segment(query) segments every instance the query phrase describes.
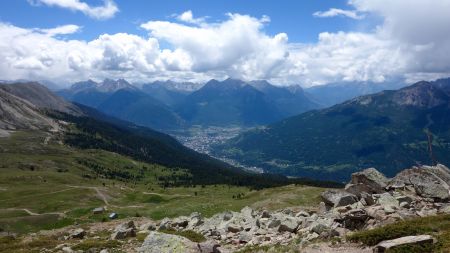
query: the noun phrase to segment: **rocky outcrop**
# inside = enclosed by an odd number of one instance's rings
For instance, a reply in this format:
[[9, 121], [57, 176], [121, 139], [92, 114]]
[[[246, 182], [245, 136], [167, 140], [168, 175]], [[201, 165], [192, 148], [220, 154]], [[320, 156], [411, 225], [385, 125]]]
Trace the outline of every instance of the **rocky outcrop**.
[[321, 196], [325, 203], [326, 204], [333, 207], [337, 207], [350, 205], [358, 201], [356, 196], [354, 194], [341, 190], [329, 190], [322, 193]]
[[201, 252], [197, 244], [191, 241], [186, 238], [180, 236], [168, 234], [152, 231], [146, 238], [141, 246], [138, 250], [139, 253], [161, 253], [165, 252], [169, 253], [199, 253]]
[[136, 229], [135, 225], [133, 221], [129, 221], [129, 222], [124, 223], [117, 226], [115, 229], [113, 234], [111, 234], [111, 239], [116, 240], [124, 239], [130, 237], [135, 237], [136, 235]]
[[381, 193], [385, 191], [385, 187], [386, 187], [389, 180], [381, 173], [374, 168], [369, 168], [359, 172], [353, 173], [351, 177], [351, 181], [350, 184], [356, 186], [365, 187], [364, 191], [371, 194], [376, 193]]
[[[245, 207], [239, 212], [228, 211], [217, 214], [209, 218], [204, 218], [198, 213], [193, 213], [189, 216], [183, 216], [172, 219], [164, 218], [155, 229], [192, 230], [205, 236], [211, 245], [221, 245], [235, 250], [246, 245], [259, 245], [286, 244], [298, 237], [303, 243], [318, 238], [341, 237], [351, 231], [373, 228], [406, 219], [450, 212], [450, 204], [445, 191], [438, 189], [447, 189], [450, 173], [449, 169], [442, 165], [416, 167], [402, 172], [390, 180], [373, 168], [368, 169], [354, 174], [345, 189], [335, 189], [326, 191], [321, 194], [323, 201], [320, 205], [317, 212], [295, 211], [286, 209], [271, 212], [267, 210], [254, 210], [249, 207]], [[185, 246], [188, 253], [193, 247], [192, 243], [185, 243], [184, 239], [180, 242], [177, 237], [157, 236], [151, 240], [150, 235], [144, 244], [148, 246], [152, 243], [160, 244], [172, 238], [176, 243], [171, 245], [175, 248]], [[397, 241], [380, 243], [377, 249], [389, 248], [391, 244], [408, 242], [412, 241], [407, 238]], [[431, 189], [426, 189], [426, 184]]]
[[74, 230], [70, 233], [69, 238], [72, 239], [83, 239], [85, 237], [86, 233], [84, 229], [80, 228]]
[[426, 198], [430, 198], [444, 200], [450, 200], [450, 172], [448, 168], [443, 165], [439, 165], [435, 166], [428, 166], [414, 167], [410, 169], [405, 170], [401, 172], [392, 179], [387, 188], [393, 189], [404, 188], [409, 186], [413, 188], [418, 195]]
[[428, 235], [421, 235], [417, 236], [409, 236], [398, 238], [396, 239], [383, 241], [376, 245], [373, 251], [375, 253], [383, 253], [396, 248], [397, 247], [409, 245], [418, 245], [431, 244], [435, 242], [435, 240], [432, 236]]

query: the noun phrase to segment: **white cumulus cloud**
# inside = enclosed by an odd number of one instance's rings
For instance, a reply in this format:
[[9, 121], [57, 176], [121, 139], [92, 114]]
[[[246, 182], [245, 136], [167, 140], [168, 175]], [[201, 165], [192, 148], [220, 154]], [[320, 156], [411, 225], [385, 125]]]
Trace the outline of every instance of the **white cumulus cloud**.
[[196, 18], [195, 19], [191, 10], [188, 10], [179, 15], [175, 15], [177, 19], [177, 20], [188, 23], [196, 24], [198, 25], [204, 23], [206, 19], [205, 17]]
[[36, 29], [36, 30], [44, 33], [50, 36], [60, 35], [64, 35], [71, 34], [75, 33], [81, 30], [81, 27], [77, 25], [69, 24], [71, 25], [64, 25], [53, 28], [47, 29]]
[[49, 6], [54, 6], [69, 9], [73, 11], [79, 11], [90, 17], [98, 19], [105, 19], [112, 18], [119, 10], [117, 6], [113, 0], [103, 0], [104, 4], [100, 6], [91, 6], [88, 4], [79, 0], [28, 0], [31, 4], [36, 5], [43, 4]]
[[323, 17], [321, 18], [330, 17], [343, 16], [354, 19], [363, 19], [364, 17], [364, 15], [359, 15], [356, 11], [352, 10], [346, 10], [335, 8], [330, 8], [329, 10], [325, 11], [318, 11], [314, 13], [313, 12], [313, 16], [318, 17]]
[[435, 0], [429, 5], [420, 0], [400, 0], [393, 2], [386, 0], [373, 1], [365, 0], [353, 0], [348, 3], [359, 14], [378, 16], [381, 21], [373, 30], [359, 31], [321, 32], [316, 42], [302, 44], [290, 42], [286, 33], [271, 34], [265, 33], [265, 27], [270, 25], [270, 18], [264, 15], [260, 18], [239, 14], [228, 14], [222, 22], [199, 21], [190, 10], [178, 16], [173, 16], [173, 20], [151, 20], [140, 25], [149, 35], [141, 36], [127, 33], [101, 34], [95, 39], [89, 41], [68, 39], [58, 35], [65, 35], [80, 31], [81, 27], [74, 25], [66, 25], [53, 28], [23, 28], [0, 22], [0, 76], [4, 79], [45, 79], [64, 82], [71, 82], [89, 78], [100, 79], [107, 77], [114, 78], [125, 78], [131, 81], [142, 82], [158, 79], [205, 81], [211, 78], [235, 77], [247, 80], [264, 79], [280, 84], [301, 84], [308, 86], [344, 81], [367, 81], [382, 82], [386, 80], [402, 78], [410, 82], [422, 79], [433, 79], [450, 75], [450, 17], [447, 13], [450, 5], [450, 0]]

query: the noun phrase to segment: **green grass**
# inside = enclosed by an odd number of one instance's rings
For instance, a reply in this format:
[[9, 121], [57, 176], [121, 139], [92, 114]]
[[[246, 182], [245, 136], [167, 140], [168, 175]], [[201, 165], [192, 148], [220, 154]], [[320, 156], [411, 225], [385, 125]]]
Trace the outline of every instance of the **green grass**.
[[[157, 220], [167, 217], [174, 217], [199, 212], [208, 217], [226, 210], [238, 211], [247, 205], [259, 209], [265, 208], [271, 210], [294, 206], [314, 206], [320, 201], [319, 194], [326, 189], [316, 187], [291, 185], [260, 190], [252, 190], [246, 187], [218, 185], [164, 188], [159, 184], [158, 177], [172, 175], [172, 171], [162, 166], [144, 163], [114, 153], [98, 150], [81, 150], [61, 145], [51, 140], [48, 145], [44, 145], [45, 134], [34, 132], [17, 132], [8, 138], [0, 138], [0, 209], [0, 229], [20, 233], [34, 232], [39, 230], [56, 228], [75, 223], [83, 223], [105, 221], [109, 212], [117, 212], [120, 218], [133, 217], [137, 214]], [[93, 164], [106, 168], [114, 168], [131, 171], [130, 173], [141, 173], [141, 169], [145, 167], [143, 180], [138, 181], [124, 181], [116, 179], [107, 179], [98, 174], [98, 177], [90, 167]], [[107, 206], [109, 211], [99, 215], [92, 214], [92, 208]], [[96, 188], [107, 198], [108, 206], [98, 194]], [[38, 214], [32, 216], [22, 210], [24, 208]], [[80, 160], [89, 161], [89, 166], [79, 162]], [[90, 175], [91, 179], [83, 176]]]
[[0, 252], [9, 253], [17, 253], [42, 252], [42, 249], [46, 248], [48, 249], [52, 249], [60, 243], [55, 238], [49, 237], [42, 237], [34, 238], [33, 240], [24, 242], [21, 238], [7, 237], [0, 237]]
[[158, 231], [164, 233], [169, 234], [176, 235], [184, 237], [194, 242], [196, 242], [198, 243], [206, 241], [206, 238], [202, 235], [194, 231], [190, 230], [179, 231], [169, 229], [171, 230], [160, 230]]
[[[437, 216], [433, 216], [402, 221], [371, 230], [357, 232], [349, 236], [348, 235], [348, 240], [355, 242], [360, 242], [366, 245], [373, 246], [384, 240], [388, 240], [406, 236], [425, 234], [429, 234], [434, 236], [438, 239], [438, 243], [432, 247], [435, 252], [449, 252], [450, 246], [450, 215], [439, 215]], [[428, 248], [423, 248], [415, 246], [413, 247], [409, 246], [397, 249], [391, 252], [429, 252]], [[423, 247], [431, 247], [430, 245]]]

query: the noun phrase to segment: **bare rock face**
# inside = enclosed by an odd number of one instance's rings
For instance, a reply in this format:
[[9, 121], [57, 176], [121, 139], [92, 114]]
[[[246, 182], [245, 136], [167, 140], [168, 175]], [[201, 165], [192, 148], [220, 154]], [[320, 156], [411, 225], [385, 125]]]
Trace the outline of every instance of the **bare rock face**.
[[70, 233], [69, 238], [76, 239], [83, 239], [85, 237], [86, 233], [84, 229], [80, 228], [78, 228], [71, 232], [71, 235]]
[[345, 206], [350, 205], [357, 202], [358, 200], [356, 196], [355, 195], [342, 190], [336, 190], [332, 189], [334, 190], [329, 190], [322, 193], [321, 196], [323, 200], [327, 205], [335, 207]]
[[113, 234], [111, 234], [111, 239], [113, 240], [117, 240], [124, 239], [130, 237], [135, 237], [136, 235], [136, 229], [135, 225], [133, 221], [129, 221], [129, 222], [124, 223], [117, 226], [115, 229]]
[[396, 239], [383, 241], [374, 247], [373, 252], [376, 253], [381, 253], [386, 252], [400, 246], [410, 245], [419, 244], [417, 245], [426, 244], [430, 244], [434, 243], [435, 239], [432, 236], [428, 235], [421, 235], [417, 236], [409, 236], [398, 238]]
[[381, 193], [385, 192], [385, 188], [387, 185], [389, 181], [384, 175], [374, 168], [369, 168], [360, 172], [354, 173], [352, 175], [350, 184], [359, 186], [362, 189], [359, 191], [364, 191], [371, 194], [376, 193]]
[[407, 186], [411, 186], [414, 188], [418, 195], [423, 196], [422, 197], [446, 200], [450, 199], [450, 173], [449, 169], [442, 165], [436, 166], [428, 166], [414, 167], [410, 169], [405, 170], [396, 175], [388, 186], [390, 188], [399, 188]]
[[173, 252], [197, 253], [201, 252], [197, 244], [191, 241], [186, 238], [180, 236], [168, 234], [152, 231], [146, 238], [142, 245], [138, 250], [139, 253], [150, 253]]

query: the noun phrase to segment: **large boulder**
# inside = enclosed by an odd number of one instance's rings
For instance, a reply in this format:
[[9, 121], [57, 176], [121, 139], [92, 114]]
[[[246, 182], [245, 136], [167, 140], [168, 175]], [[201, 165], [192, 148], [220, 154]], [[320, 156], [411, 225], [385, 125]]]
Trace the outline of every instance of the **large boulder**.
[[426, 166], [414, 167], [410, 169], [404, 170], [395, 176], [392, 180], [388, 187], [393, 188], [399, 188], [408, 186], [412, 186], [418, 195], [422, 196], [422, 197], [446, 200], [450, 199], [450, 174], [449, 169], [442, 165], [436, 166]]
[[129, 221], [121, 224], [117, 226], [116, 227], [113, 234], [111, 234], [111, 239], [113, 240], [117, 240], [124, 239], [130, 237], [135, 237], [136, 235], [136, 229], [135, 225], [133, 221]]
[[383, 253], [396, 248], [397, 247], [409, 245], [418, 245], [431, 244], [435, 241], [433, 237], [429, 235], [420, 235], [418, 236], [409, 236], [398, 238], [396, 239], [383, 241], [374, 247], [373, 252], [376, 253]]
[[385, 192], [385, 188], [389, 181], [383, 174], [374, 168], [369, 168], [362, 171], [358, 172], [352, 174], [350, 184], [353, 185], [353, 189], [356, 186], [362, 191], [372, 194], [377, 193], [381, 193]]
[[138, 250], [139, 253], [177, 253], [175, 252], [184, 253], [199, 253], [201, 252], [197, 244], [191, 241], [184, 237], [152, 231], [149, 234], [144, 241], [142, 245]]
[[85, 230], [81, 228], [79, 228], [74, 230], [70, 233], [69, 238], [76, 239], [83, 239], [86, 234]]
[[353, 209], [342, 215], [342, 218], [336, 220], [340, 223], [341, 223], [344, 228], [351, 230], [356, 230], [361, 229], [365, 226], [369, 216], [365, 210], [363, 209]]
[[291, 233], [295, 232], [298, 227], [299, 223], [299, 222], [296, 218], [290, 217], [285, 217], [281, 222], [279, 227], [278, 230], [280, 232], [291, 232]]
[[399, 200], [398, 200], [390, 194], [388, 193], [382, 193], [384, 194], [375, 195], [378, 199], [377, 198], [377, 203], [384, 208], [394, 208], [394, 209], [399, 207]]
[[328, 190], [322, 193], [321, 196], [323, 200], [327, 205], [335, 207], [345, 206], [350, 205], [357, 202], [358, 201], [357, 197], [353, 194], [346, 192], [347, 191], [332, 189], [334, 190]]

